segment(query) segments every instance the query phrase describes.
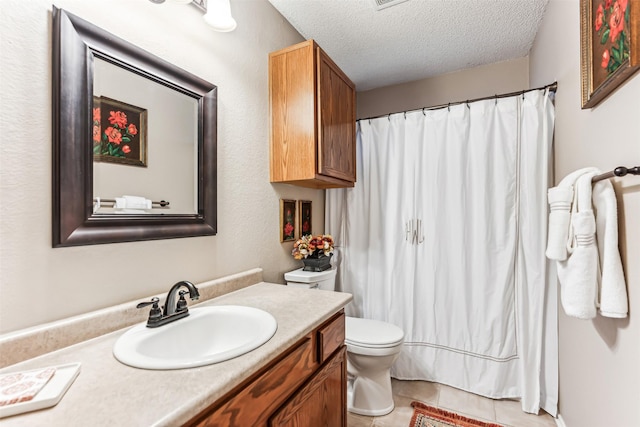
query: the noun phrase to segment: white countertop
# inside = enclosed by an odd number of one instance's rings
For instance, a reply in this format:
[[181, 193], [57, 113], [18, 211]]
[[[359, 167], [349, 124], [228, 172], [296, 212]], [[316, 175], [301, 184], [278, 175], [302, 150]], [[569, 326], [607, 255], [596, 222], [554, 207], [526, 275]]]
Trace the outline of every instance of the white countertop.
[[278, 330], [269, 341], [254, 351], [222, 363], [191, 369], [160, 371], [132, 368], [117, 361], [111, 353], [116, 339], [128, 328], [111, 333], [1, 369], [0, 373], [16, 372], [44, 367], [78, 362], [82, 364], [80, 374], [59, 403], [54, 407], [0, 419], [2, 427], [25, 426], [33, 427], [44, 426], [61, 427], [84, 426], [177, 426], [183, 424], [265, 365], [345, 306], [352, 299], [351, 294], [294, 288], [270, 283], [259, 283], [202, 303], [201, 306], [230, 304], [256, 307], [271, 313], [278, 321]]

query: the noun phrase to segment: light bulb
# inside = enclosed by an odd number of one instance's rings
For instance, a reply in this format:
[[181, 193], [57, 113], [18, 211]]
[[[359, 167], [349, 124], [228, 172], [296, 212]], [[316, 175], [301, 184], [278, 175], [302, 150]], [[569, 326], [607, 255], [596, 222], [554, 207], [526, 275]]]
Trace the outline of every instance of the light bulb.
[[231, 14], [229, 0], [208, 0], [207, 5], [207, 12], [204, 16], [205, 22], [219, 32], [228, 32], [232, 31], [238, 26]]

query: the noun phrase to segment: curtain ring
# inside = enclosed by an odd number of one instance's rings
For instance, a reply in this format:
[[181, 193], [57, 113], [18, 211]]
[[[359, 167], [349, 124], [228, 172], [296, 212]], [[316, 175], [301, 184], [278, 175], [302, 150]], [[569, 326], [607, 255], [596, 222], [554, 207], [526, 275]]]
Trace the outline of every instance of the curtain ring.
[[469, 100], [467, 100], [466, 103], [466, 107], [470, 110]]
[[404, 113], [404, 118], [406, 121], [406, 110]]
[[522, 99], [525, 100], [525, 92], [523, 89], [522, 94]]
[[449, 103], [447, 107], [447, 108], [450, 113], [450, 107], [451, 103]]
[[498, 99], [498, 95], [496, 93], [495, 98], [495, 106], [497, 106]]
[[390, 114], [388, 114], [388, 120], [390, 123]]
[[423, 116], [425, 116], [426, 118], [425, 108], [422, 109]]
[[371, 119], [368, 120], [370, 125], [371, 125]]

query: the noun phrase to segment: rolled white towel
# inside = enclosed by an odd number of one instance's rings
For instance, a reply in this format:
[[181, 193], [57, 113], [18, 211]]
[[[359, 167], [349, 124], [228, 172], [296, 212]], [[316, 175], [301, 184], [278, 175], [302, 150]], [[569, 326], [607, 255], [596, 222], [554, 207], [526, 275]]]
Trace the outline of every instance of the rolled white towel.
[[566, 187], [553, 187], [548, 190], [548, 202], [550, 207], [547, 248], [545, 253], [548, 259], [563, 261], [567, 258], [567, 243], [571, 216], [570, 212], [572, 204], [573, 194], [573, 186]]
[[142, 197], [132, 196], [128, 196], [124, 196], [115, 198], [115, 203], [113, 207], [122, 211], [119, 213], [125, 213], [124, 210], [126, 210], [130, 213], [145, 213], [144, 210], [152, 209], [152, 201]]
[[616, 197], [613, 186], [609, 180], [597, 182], [594, 186], [592, 196], [593, 204], [596, 210], [596, 231], [601, 273], [599, 303], [600, 312], [602, 316], [616, 318], [625, 318], [628, 313], [628, 299], [625, 280], [618, 247], [618, 229]]
[[115, 199], [115, 203], [113, 207], [117, 209], [126, 209], [127, 207], [126, 200], [122, 197], [116, 197]]
[[126, 208], [131, 209], [152, 209], [152, 201], [143, 197], [138, 196], [134, 196], [124, 195], [123, 198], [125, 200]]
[[573, 251], [566, 261], [557, 261], [557, 268], [558, 278], [561, 285], [561, 303], [567, 315], [583, 319], [590, 319], [596, 316], [598, 257], [595, 235], [596, 227], [593, 211], [577, 212], [573, 214], [571, 222], [574, 234]]

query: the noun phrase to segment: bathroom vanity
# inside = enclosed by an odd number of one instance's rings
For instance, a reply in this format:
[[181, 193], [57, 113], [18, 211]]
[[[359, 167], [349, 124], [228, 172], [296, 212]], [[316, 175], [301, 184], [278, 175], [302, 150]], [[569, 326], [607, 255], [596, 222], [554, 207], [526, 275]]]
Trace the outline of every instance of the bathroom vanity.
[[264, 368], [258, 374], [230, 392], [227, 396], [215, 402], [207, 409], [193, 419], [186, 425], [201, 427], [217, 426], [221, 427], [246, 426], [298, 426], [302, 427], [323, 426], [346, 426], [346, 352], [344, 344], [345, 314], [341, 311], [319, 327], [315, 329]]
[[[352, 299], [350, 294], [299, 289], [281, 285], [261, 282], [203, 302], [196, 306], [219, 305], [243, 305], [268, 311], [277, 319], [278, 329], [271, 339], [253, 351], [227, 361], [197, 368], [174, 370], [149, 370], [134, 368], [118, 362], [112, 354], [114, 343], [127, 329], [122, 329], [17, 363], [0, 370], [0, 374], [71, 363], [81, 363], [81, 372], [57, 406], [1, 419], [2, 427], [47, 425], [54, 426], [211, 426], [346, 426], [346, 365], [344, 341], [344, 306]], [[45, 333], [38, 342], [43, 343], [52, 336]], [[0, 350], [7, 350], [6, 342], [0, 341]]]

